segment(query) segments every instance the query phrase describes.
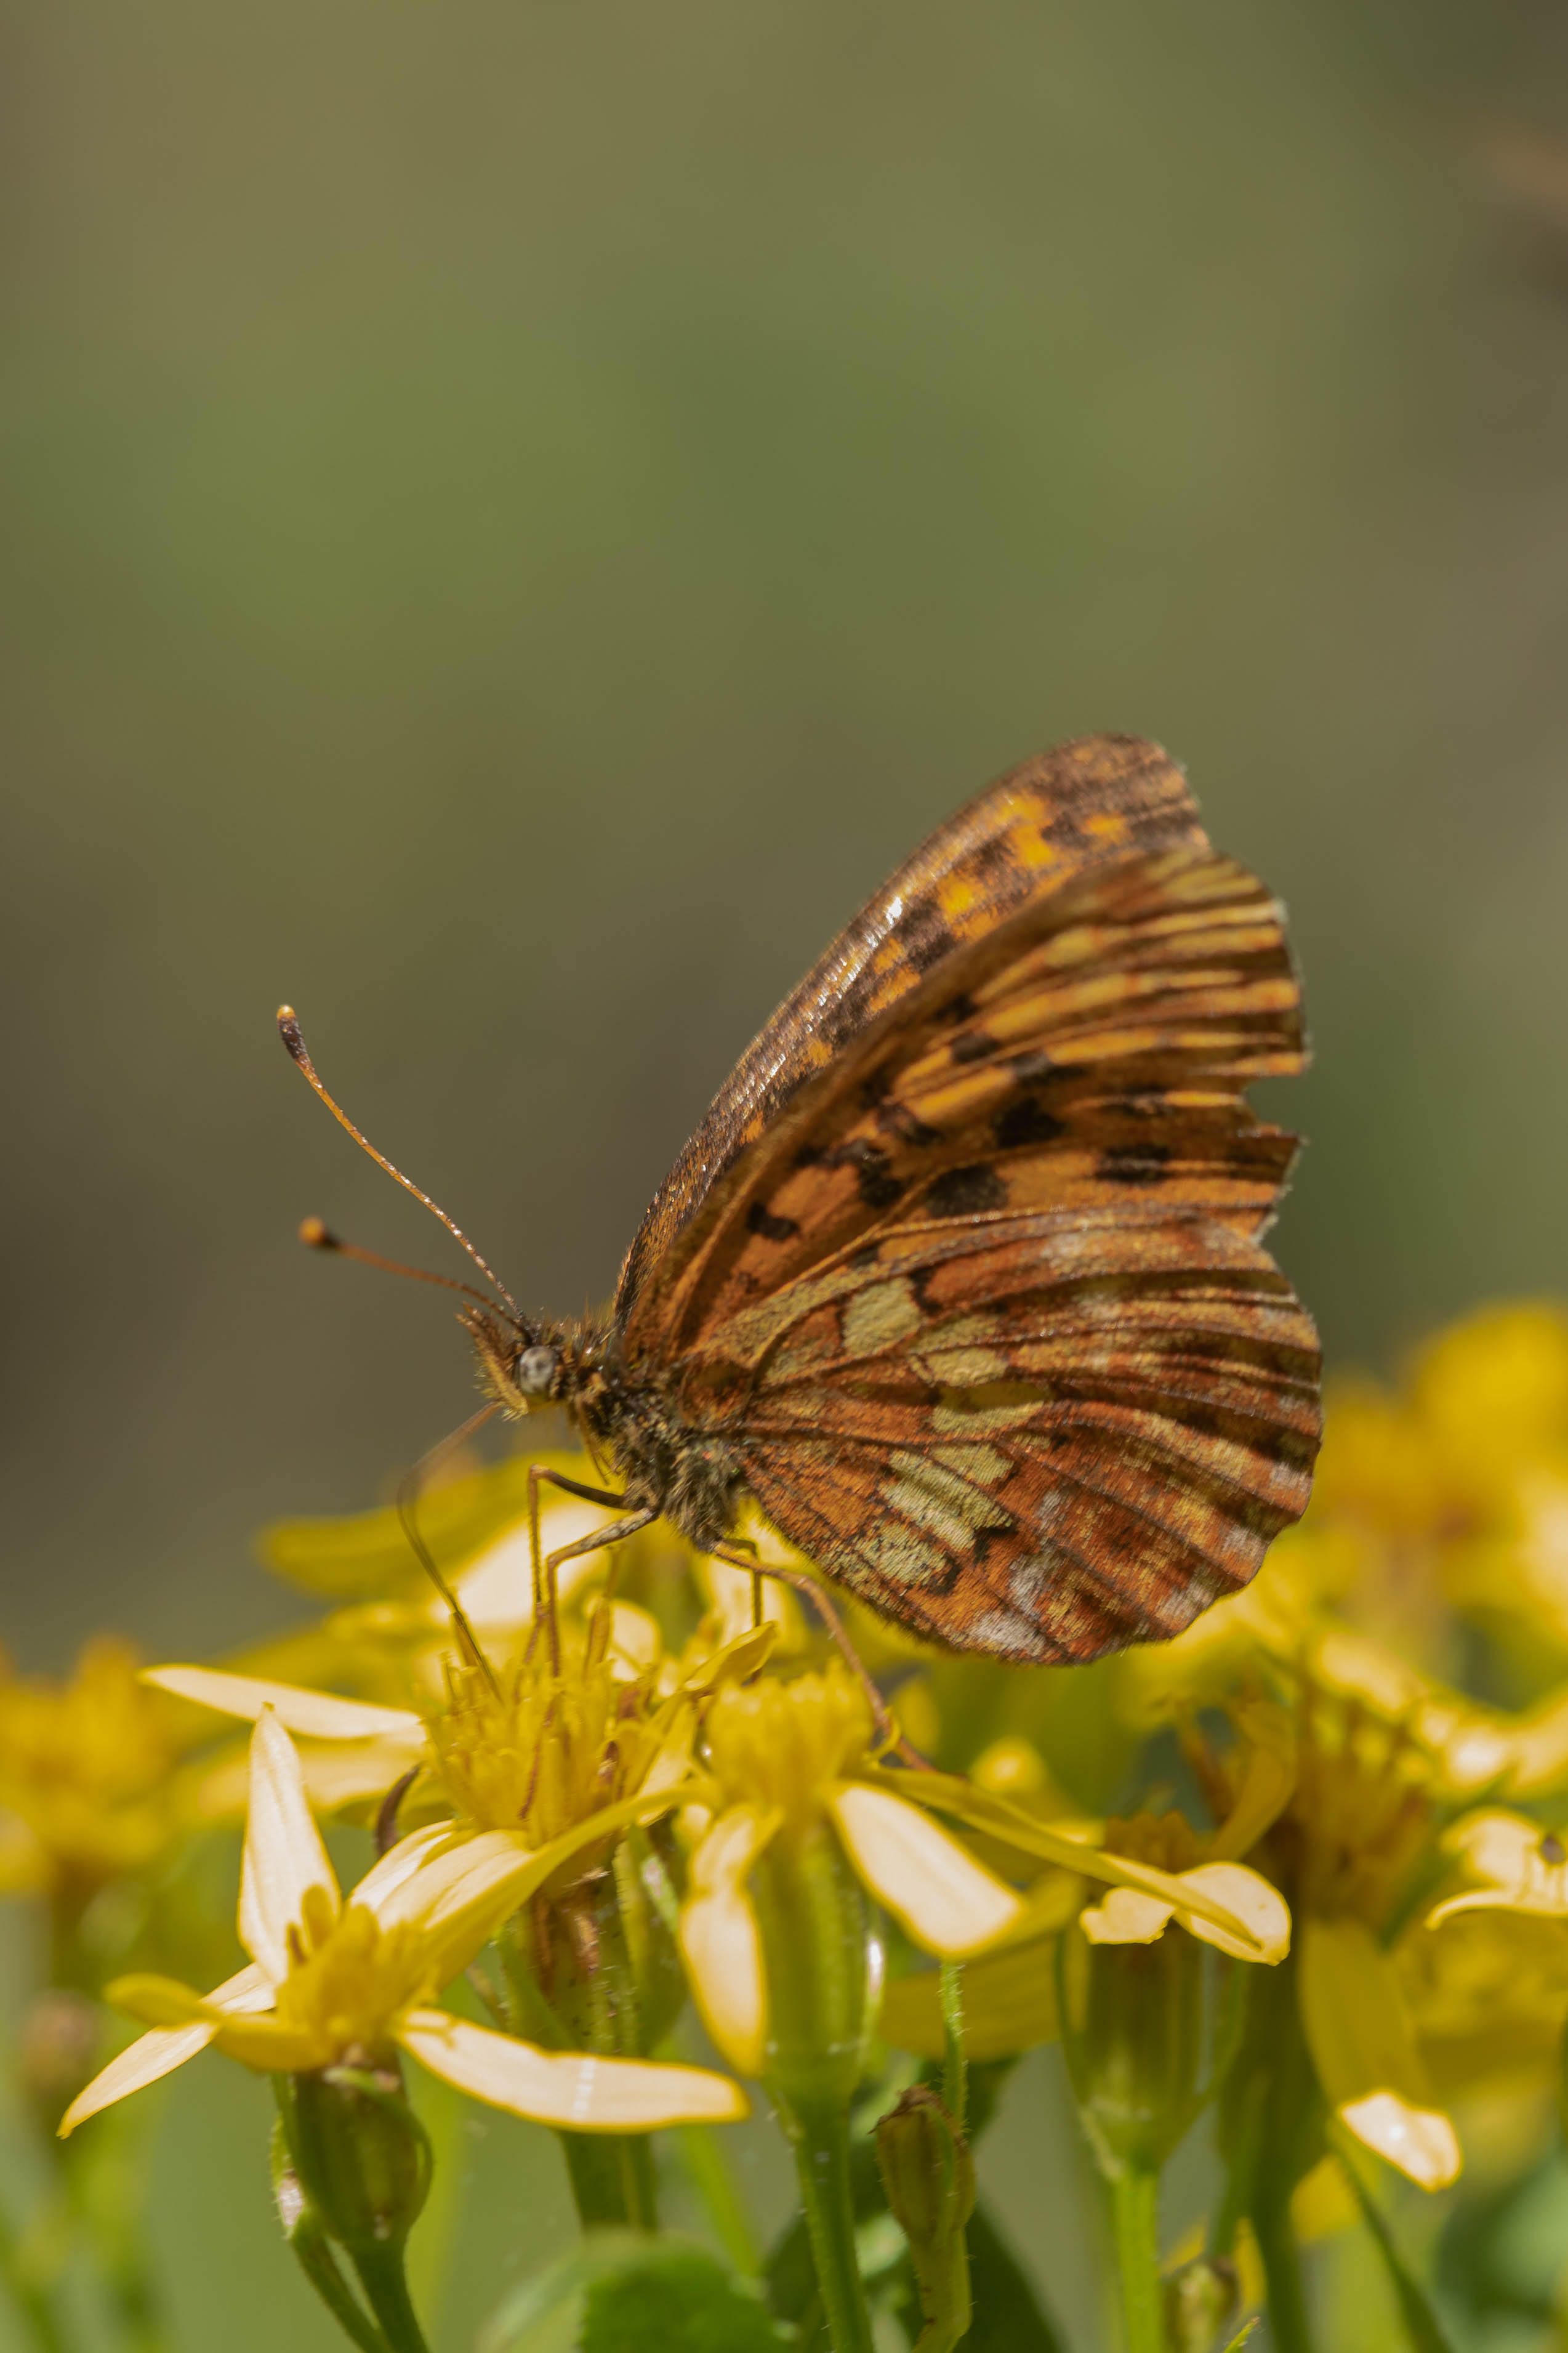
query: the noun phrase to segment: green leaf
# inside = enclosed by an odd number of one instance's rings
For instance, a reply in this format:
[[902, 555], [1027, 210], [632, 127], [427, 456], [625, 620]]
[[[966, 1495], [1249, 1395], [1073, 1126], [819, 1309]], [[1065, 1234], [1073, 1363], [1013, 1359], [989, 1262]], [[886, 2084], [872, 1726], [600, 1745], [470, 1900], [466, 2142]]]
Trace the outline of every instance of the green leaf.
[[587, 2292], [579, 2342], [580, 2353], [778, 2353], [786, 2341], [761, 2304], [738, 2286], [712, 2256], [698, 2249], [654, 2246], [643, 2259], [594, 2283]]
[[1066, 2343], [1039, 2304], [1035, 2289], [982, 2201], [977, 2207], [967, 2228], [973, 2314], [970, 2330], [963, 2341], [962, 2353], [1066, 2353]]
[[635, 2232], [593, 2232], [557, 2263], [508, 2298], [479, 2337], [478, 2353], [781, 2353], [790, 2343], [761, 2303], [731, 2276], [713, 2255], [690, 2242], [671, 2237], [654, 2240]]

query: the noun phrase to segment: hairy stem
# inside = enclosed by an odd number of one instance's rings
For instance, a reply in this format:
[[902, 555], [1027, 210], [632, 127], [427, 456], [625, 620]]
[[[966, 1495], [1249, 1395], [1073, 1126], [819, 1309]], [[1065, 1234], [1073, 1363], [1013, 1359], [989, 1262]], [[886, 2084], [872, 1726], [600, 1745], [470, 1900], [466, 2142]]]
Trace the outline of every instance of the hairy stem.
[[839, 2107], [826, 2105], [793, 2111], [791, 2134], [805, 2217], [833, 2353], [872, 2353], [871, 2324], [857, 2258], [847, 2118]]

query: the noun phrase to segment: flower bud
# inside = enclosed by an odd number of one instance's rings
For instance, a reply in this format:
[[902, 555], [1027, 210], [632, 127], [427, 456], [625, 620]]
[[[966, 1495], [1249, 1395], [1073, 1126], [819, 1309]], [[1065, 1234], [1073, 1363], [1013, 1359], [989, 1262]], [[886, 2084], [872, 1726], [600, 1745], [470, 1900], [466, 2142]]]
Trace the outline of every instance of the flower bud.
[[975, 2203], [975, 2170], [966, 2140], [934, 2090], [918, 2084], [905, 2091], [897, 2106], [876, 2125], [877, 2157], [889, 2204], [908, 2242], [932, 2348], [956, 2344], [968, 2328], [972, 2311], [964, 2231]]
[[1226, 2258], [1201, 2257], [1183, 2265], [1164, 2281], [1165, 2335], [1173, 2353], [1212, 2353], [1227, 2324], [1234, 2318], [1240, 2297], [1236, 2265]]
[[275, 2078], [289, 2156], [300, 2191], [330, 2235], [353, 2253], [359, 2250], [400, 2246], [425, 2203], [430, 2179], [429, 2146], [426, 2134], [405, 2101], [400, 2075], [395, 2067], [363, 2071], [334, 2069]]
[[1063, 2045], [1079, 2111], [1103, 2172], [1112, 2179], [1125, 2168], [1157, 2170], [1189, 2128], [1200, 2105], [1197, 2087], [1202, 2050], [1203, 1960], [1200, 1947], [1185, 1936], [1168, 1934], [1147, 1945], [1091, 1945], [1079, 1931], [1069, 1931], [1059, 1945]]

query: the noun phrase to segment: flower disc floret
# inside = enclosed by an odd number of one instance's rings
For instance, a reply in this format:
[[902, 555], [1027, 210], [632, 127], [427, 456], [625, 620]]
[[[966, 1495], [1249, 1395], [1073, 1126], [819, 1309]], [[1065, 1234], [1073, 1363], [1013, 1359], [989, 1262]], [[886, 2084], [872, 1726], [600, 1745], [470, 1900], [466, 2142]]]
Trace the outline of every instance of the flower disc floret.
[[709, 1766], [728, 1803], [745, 1803], [770, 1812], [776, 1808], [785, 1826], [800, 1827], [819, 1814], [834, 1784], [852, 1775], [868, 1757], [874, 1732], [868, 1705], [860, 1688], [836, 1662], [823, 1672], [726, 1688], [719, 1694], [708, 1724]]

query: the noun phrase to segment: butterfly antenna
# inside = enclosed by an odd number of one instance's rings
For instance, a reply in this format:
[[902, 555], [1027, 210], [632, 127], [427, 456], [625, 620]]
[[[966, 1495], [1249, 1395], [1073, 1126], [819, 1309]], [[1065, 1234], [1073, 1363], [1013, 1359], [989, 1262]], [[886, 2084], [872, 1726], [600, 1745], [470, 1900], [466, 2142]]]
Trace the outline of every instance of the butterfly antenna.
[[304, 1246], [330, 1254], [341, 1255], [403, 1278], [440, 1287], [463, 1294], [491, 1310], [496, 1303], [489, 1295], [472, 1285], [451, 1277], [412, 1267], [368, 1249], [344, 1241], [330, 1230], [321, 1218], [312, 1216], [302, 1220], [298, 1230], [298, 1239]]
[[373, 1145], [324, 1086], [305, 1044], [294, 1008], [286, 1005], [279, 1008], [277, 1017], [279, 1032], [289, 1054], [314, 1090], [338, 1121], [377, 1165], [440, 1221], [495, 1289], [520, 1329], [526, 1327], [524, 1318], [509, 1291], [452, 1218]]

